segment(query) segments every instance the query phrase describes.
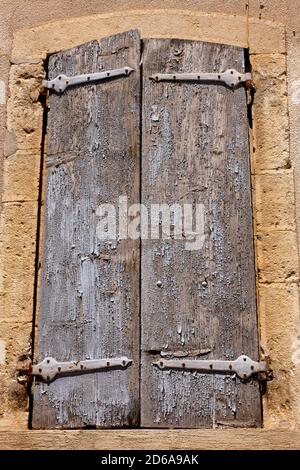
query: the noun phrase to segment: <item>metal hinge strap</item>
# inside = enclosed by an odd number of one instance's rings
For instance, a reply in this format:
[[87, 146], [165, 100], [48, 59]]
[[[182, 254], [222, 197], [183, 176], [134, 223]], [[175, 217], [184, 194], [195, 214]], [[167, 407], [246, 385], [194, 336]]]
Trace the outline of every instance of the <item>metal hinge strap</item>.
[[32, 375], [41, 377], [44, 380], [49, 382], [53, 380], [57, 377], [71, 373], [82, 373], [100, 370], [101, 369], [109, 369], [119, 367], [125, 368], [133, 362], [125, 356], [117, 358], [95, 359], [79, 361], [60, 362], [51, 357], [47, 357], [40, 363], [32, 367]]
[[266, 362], [260, 362], [254, 361], [246, 355], [240, 355], [237, 359], [232, 361], [224, 360], [194, 360], [164, 359], [162, 358], [155, 362], [152, 363], [162, 369], [196, 370], [205, 372], [206, 371], [217, 373], [235, 373], [240, 379], [249, 379], [253, 374], [257, 374], [263, 372], [267, 372], [267, 366]]
[[58, 93], [63, 93], [68, 87], [84, 83], [88, 83], [120, 76], [128, 76], [134, 70], [130, 67], [126, 66], [119, 69], [108, 70], [106, 71], [87, 74], [78, 75], [70, 77], [63, 74], [58, 75], [57, 77], [52, 80], [43, 80], [42, 84], [45, 88], [53, 90]]
[[151, 76], [150, 79], [157, 81], [182, 81], [205, 82], [216, 82], [223, 83], [232, 88], [244, 82], [251, 81], [252, 78], [251, 73], [240, 73], [233, 69], [229, 69], [223, 72], [213, 73], [206, 73], [202, 72], [194, 73], [158, 73]]

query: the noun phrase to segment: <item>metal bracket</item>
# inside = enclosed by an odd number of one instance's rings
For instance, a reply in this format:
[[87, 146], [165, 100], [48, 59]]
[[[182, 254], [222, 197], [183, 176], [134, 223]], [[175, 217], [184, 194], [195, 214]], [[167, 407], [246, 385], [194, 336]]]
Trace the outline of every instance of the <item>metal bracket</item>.
[[44, 79], [42, 83], [45, 88], [53, 90], [58, 93], [62, 93], [70, 86], [76, 85], [84, 83], [88, 83], [110, 78], [121, 76], [125, 76], [129, 75], [134, 70], [130, 67], [126, 66], [119, 69], [108, 70], [106, 71], [87, 74], [78, 75], [70, 77], [63, 74], [58, 75], [55, 79], [49, 81]]
[[234, 373], [241, 379], [248, 379], [254, 374], [256, 374], [267, 371], [267, 367], [266, 362], [260, 362], [254, 361], [246, 355], [240, 355], [237, 359], [232, 361], [222, 360], [189, 360], [167, 359], [161, 359], [152, 363], [162, 369], [196, 370], [203, 371], [207, 371], [217, 373], [221, 372]]
[[232, 88], [236, 87], [238, 84], [252, 80], [251, 73], [240, 73], [233, 69], [229, 69], [225, 71], [217, 73], [201, 73], [203, 72], [195, 73], [165, 73], [167, 74], [158, 73], [151, 76], [150, 75], [150, 79], [157, 81], [184, 81], [205, 82], [209, 81], [223, 83]]
[[45, 381], [49, 382], [53, 380], [57, 377], [71, 373], [81, 373], [103, 369], [109, 369], [117, 367], [125, 368], [133, 362], [125, 356], [118, 358], [96, 359], [79, 361], [65, 362], [59, 362], [55, 359], [51, 357], [47, 357], [40, 363], [32, 367], [32, 375], [41, 377]]

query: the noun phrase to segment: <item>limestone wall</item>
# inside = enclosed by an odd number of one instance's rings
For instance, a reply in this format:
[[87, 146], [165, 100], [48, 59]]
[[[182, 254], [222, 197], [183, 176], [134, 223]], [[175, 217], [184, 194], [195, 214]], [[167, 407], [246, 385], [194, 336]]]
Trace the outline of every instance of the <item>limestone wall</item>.
[[34, 282], [38, 213], [43, 108], [39, 99], [41, 79], [44, 75], [44, 59], [49, 53], [132, 28], [140, 29], [143, 37], [176, 37], [234, 44], [249, 48], [256, 90], [253, 111], [254, 124], [252, 136], [253, 210], [257, 266], [258, 303], [261, 344], [265, 354], [270, 357], [274, 371], [274, 381], [268, 384], [268, 390], [264, 398], [264, 427], [269, 428], [300, 428], [300, 358], [299, 271], [298, 255], [300, 220], [300, 63], [300, 24], [299, 1], [218, 1], [201, 0], [171, 1], [160, 1], [122, 1], [92, 0], [88, 2], [74, 1], [23, 1], [21, 8], [16, 0], [3, 0], [0, 7], [0, 191], [2, 200], [0, 226], [0, 386], [2, 398], [0, 402], [0, 428], [26, 429], [28, 420], [28, 399], [25, 387], [17, 382], [18, 370], [27, 364], [31, 348], [32, 323], [34, 304]]

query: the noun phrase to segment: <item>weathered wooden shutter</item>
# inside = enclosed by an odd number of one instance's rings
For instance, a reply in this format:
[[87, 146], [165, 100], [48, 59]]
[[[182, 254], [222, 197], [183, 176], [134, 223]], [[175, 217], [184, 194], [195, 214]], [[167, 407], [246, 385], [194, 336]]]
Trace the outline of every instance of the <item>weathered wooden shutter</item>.
[[[156, 82], [149, 78], [158, 73], [197, 72], [218, 72], [233, 68], [242, 72], [244, 68], [244, 49], [232, 46], [177, 40], [145, 40], [143, 50], [143, 82], [140, 76], [140, 39], [137, 32], [132, 31], [50, 56], [48, 78], [53, 79], [61, 73], [71, 76], [130, 66], [134, 69], [130, 76], [70, 87], [62, 94], [51, 94], [49, 115], [41, 282], [38, 327], [38, 362], [48, 356], [67, 361], [127, 356], [133, 360], [131, 367], [62, 377], [50, 383], [36, 381], [34, 395], [33, 428], [63, 427], [67, 428], [128, 426], [165, 427], [260, 426], [261, 422], [261, 404], [257, 379], [243, 382], [235, 375], [160, 369], [153, 364], [159, 357], [232, 360], [244, 353], [258, 361], [258, 349], [247, 108], [244, 86], [231, 89], [219, 82]], [[143, 239], [141, 249], [139, 240], [123, 240], [110, 244], [97, 238], [97, 206], [109, 203], [117, 208], [119, 196], [128, 196], [128, 205], [142, 201], [151, 214], [152, 204], [193, 204], [195, 214], [197, 203], [204, 208], [204, 244], [198, 249], [187, 249], [186, 239]], [[142, 117], [142, 136], [140, 136], [140, 113]], [[142, 148], [140, 169], [140, 141], [142, 137]], [[142, 87], [143, 104], [139, 98]]]
[[46, 186], [42, 257], [42, 269], [38, 326], [38, 362], [49, 356], [61, 361], [68, 361], [127, 356], [134, 362], [127, 368], [63, 377], [50, 383], [36, 382], [34, 393], [33, 428], [66, 428], [124, 426], [136, 425], [139, 420], [139, 241], [121, 240], [113, 246], [97, 238], [96, 229], [98, 204], [111, 203], [117, 207], [120, 194], [128, 197], [128, 204], [139, 202], [140, 132], [140, 39], [137, 31], [122, 34], [89, 43], [64, 52], [52, 55], [49, 60], [49, 78], [53, 79], [60, 74], [71, 76], [130, 66], [135, 70], [128, 76], [70, 87], [62, 94], [52, 93], [49, 99], [50, 110], [47, 131]]
[[199, 357], [203, 353], [202, 358], [233, 360], [243, 353], [258, 360], [258, 347], [249, 160], [247, 106], [244, 86], [233, 90], [218, 83], [156, 82], [148, 78], [158, 73], [192, 72], [217, 72], [233, 68], [242, 72], [244, 67], [244, 50], [238, 47], [189, 41], [145, 39], [143, 54], [142, 202], [150, 209], [152, 203], [202, 203], [205, 209], [205, 240], [202, 250], [187, 251], [184, 240], [143, 240], [141, 264], [142, 274], [141, 300], [142, 339], [141, 408], [141, 425], [148, 427], [210, 427], [220, 425], [245, 426], [259, 426], [261, 422], [261, 408], [259, 388], [256, 380], [243, 383], [239, 378], [218, 374], [161, 370], [151, 364], [161, 353], [176, 356]]

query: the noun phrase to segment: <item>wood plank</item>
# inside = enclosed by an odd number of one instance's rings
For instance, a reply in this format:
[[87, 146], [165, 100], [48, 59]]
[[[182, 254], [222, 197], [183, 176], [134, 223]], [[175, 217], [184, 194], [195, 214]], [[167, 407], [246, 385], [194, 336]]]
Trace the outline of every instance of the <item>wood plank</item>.
[[222, 375], [160, 370], [151, 363], [158, 359], [161, 351], [173, 353], [179, 350], [191, 357], [194, 350], [209, 350], [204, 359], [234, 359], [243, 353], [258, 360], [258, 343], [249, 159], [247, 110], [245, 90], [242, 86], [234, 91], [220, 84], [204, 83], [154, 82], [148, 78], [158, 73], [193, 72], [217, 72], [232, 68], [244, 72], [244, 50], [238, 47], [190, 41], [149, 39], [144, 41], [143, 58], [143, 124], [142, 147], [142, 199], [149, 211], [152, 203], [204, 204], [205, 214], [205, 245], [199, 250], [187, 251], [184, 240], [142, 240], [142, 291], [141, 306], [142, 328], [142, 393], [141, 404], [142, 425], [146, 427], [214, 427], [227, 425], [253, 427], [261, 425], [261, 401], [258, 383], [254, 380], [244, 383], [237, 378]]
[[10, 430], [0, 431], [0, 449], [5, 450], [46, 450], [50, 449], [65, 450], [144, 450], [229, 450], [300, 450], [300, 431], [275, 430], [247, 429], [231, 430], [227, 429], [205, 430], [140, 430], [77, 430], [59, 431], [55, 430], [47, 431], [14, 431]]
[[50, 384], [36, 382], [34, 393], [33, 428], [70, 428], [124, 426], [136, 426], [139, 419], [139, 241], [120, 241], [111, 244], [98, 238], [96, 230], [99, 219], [97, 209], [100, 203], [117, 204], [120, 195], [127, 195], [129, 204], [139, 202], [140, 143], [140, 38], [137, 30], [125, 33], [89, 43], [51, 56], [49, 60], [49, 78], [53, 79], [61, 73], [71, 76], [127, 66], [135, 70], [130, 76], [77, 86], [68, 88], [62, 95], [52, 94], [49, 99], [50, 110], [47, 131], [48, 135], [44, 235], [42, 254], [42, 263], [37, 362], [50, 355], [60, 361], [127, 356], [133, 360], [133, 364], [125, 370], [110, 370], [82, 375], [59, 378]]

